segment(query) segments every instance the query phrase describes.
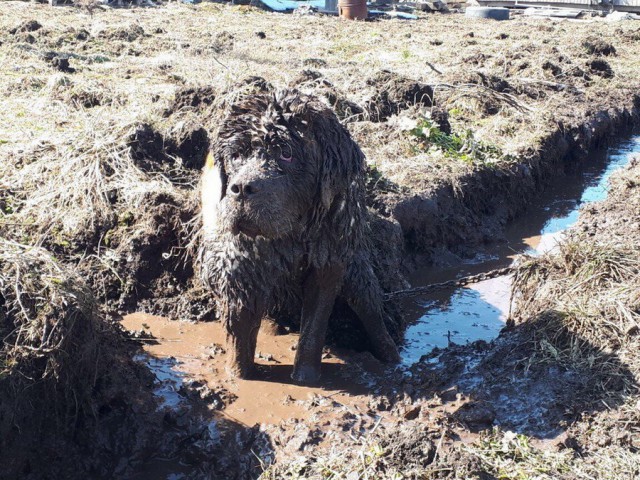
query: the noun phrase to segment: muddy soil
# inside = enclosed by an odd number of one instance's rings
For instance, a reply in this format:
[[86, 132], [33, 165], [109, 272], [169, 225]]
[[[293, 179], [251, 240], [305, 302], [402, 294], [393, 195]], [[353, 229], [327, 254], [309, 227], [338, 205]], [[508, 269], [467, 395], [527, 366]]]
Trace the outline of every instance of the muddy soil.
[[[213, 398], [220, 418], [231, 418], [244, 425], [260, 424], [271, 440], [276, 464], [264, 473], [265, 478], [322, 478], [323, 469], [332, 468], [344, 475], [365, 473], [391, 479], [398, 471], [406, 478], [488, 478], [508, 468], [512, 473], [505, 478], [515, 478], [532, 468], [541, 470], [547, 478], [578, 478], [566, 473], [566, 469], [606, 478], [600, 449], [607, 448], [616, 465], [616, 478], [633, 478], [637, 473], [637, 447], [632, 437], [639, 427], [637, 414], [632, 410], [637, 402], [637, 332], [632, 321], [622, 330], [631, 336], [620, 352], [571, 329], [561, 318], [549, 319], [546, 313], [531, 308], [531, 301], [545, 307], [557, 297], [546, 297], [543, 282], [534, 294], [521, 292], [511, 320], [495, 342], [477, 341], [465, 346], [452, 344], [412, 360], [406, 369], [384, 368], [368, 355], [332, 348], [326, 350], [323, 385], [314, 388], [291, 385], [290, 375], [298, 336], [282, 332], [272, 323], [265, 323], [259, 337], [257, 361], [261, 366], [255, 380], [234, 382], [224, 378], [224, 331], [218, 324], [186, 324], [138, 314], [123, 319], [124, 326], [154, 340], [145, 346], [145, 351], [160, 358], [176, 358], [176, 370], [220, 395]], [[613, 235], [617, 244], [634, 244], [637, 231], [637, 160], [630, 167], [615, 175], [611, 197], [602, 204], [586, 204], [581, 221], [569, 234], [589, 237], [585, 248]], [[498, 468], [488, 456], [507, 448], [526, 448], [527, 457], [508, 459], [509, 465]], [[604, 371], [587, 362], [572, 361], [564, 355], [597, 358]], [[525, 245], [547, 251], [540, 236], [523, 239]], [[579, 350], [561, 354], [558, 342], [560, 337]], [[557, 456], [550, 464], [534, 465], [544, 455]], [[509, 290], [504, 293], [505, 315], [509, 315]], [[632, 265], [637, 265], [637, 257], [628, 258]], [[638, 281], [636, 269], [630, 280]], [[602, 326], [596, 323], [595, 336]]]
[[[45, 247], [87, 279], [104, 312], [117, 318], [140, 310], [186, 321], [215, 320], [215, 307], [209, 294], [198, 283], [193, 257], [198, 237], [198, 176], [207, 149], [214, 139], [218, 119], [240, 94], [292, 85], [326, 99], [369, 157], [368, 192], [377, 274], [387, 292], [406, 287], [405, 274], [428, 265], [453, 266], [482, 252], [484, 245], [503, 240], [505, 223], [523, 213], [531, 199], [593, 147], [605, 144], [639, 117], [637, 56], [640, 34], [634, 22], [606, 23], [596, 19], [578, 22], [516, 18], [508, 22], [482, 22], [459, 15], [426, 15], [418, 21], [337, 22], [331, 17], [277, 15], [249, 7], [206, 3], [191, 6], [171, 4], [157, 9], [55, 8], [23, 2], [3, 2], [0, 24], [0, 62], [14, 67], [1, 75], [0, 164], [0, 236]], [[327, 353], [327, 388], [308, 391], [287, 381], [295, 334], [261, 337], [265, 348], [260, 386], [267, 414], [253, 409], [256, 383], [229, 382], [220, 373], [221, 352], [211, 337], [221, 342], [220, 325], [125, 317], [129, 329], [148, 332], [157, 339], [138, 338], [149, 356], [174, 356], [192, 380], [178, 399], [178, 412], [150, 407], [131, 409], [131, 399], [122, 399], [121, 408], [139, 414], [136, 422], [152, 425], [101, 456], [95, 464], [105, 476], [185, 474], [198, 478], [232, 473], [239, 478], [302, 475], [311, 478], [324, 468], [346, 465], [361, 474], [391, 475], [400, 470], [409, 478], [429, 473], [432, 477], [504, 476], [487, 452], [492, 444], [521, 449], [520, 439], [475, 434], [496, 426], [528, 435], [535, 447], [556, 449], [558, 434], [603, 421], [602, 406], [610, 397], [591, 396], [586, 374], [553, 364], [533, 365], [535, 330], [522, 321], [493, 344], [481, 343], [439, 351], [417, 362], [408, 373], [381, 370], [367, 354], [332, 346]], [[332, 334], [354, 348], [362, 335], [333, 328]], [[114, 437], [129, 435], [124, 417], [113, 421]], [[235, 460], [224, 455], [235, 437], [241, 455]], [[485, 441], [483, 454], [458, 447]], [[147, 402], [159, 386], [141, 385]], [[614, 352], [604, 352], [606, 364], [619, 365]], [[572, 439], [561, 447], [581, 453]], [[224, 423], [220, 436], [210, 420]], [[165, 448], [142, 439], [156, 437]], [[590, 225], [603, 223], [596, 212]], [[398, 339], [405, 325], [396, 321]], [[621, 364], [622, 379], [630, 377]], [[276, 457], [280, 466], [267, 467]]]

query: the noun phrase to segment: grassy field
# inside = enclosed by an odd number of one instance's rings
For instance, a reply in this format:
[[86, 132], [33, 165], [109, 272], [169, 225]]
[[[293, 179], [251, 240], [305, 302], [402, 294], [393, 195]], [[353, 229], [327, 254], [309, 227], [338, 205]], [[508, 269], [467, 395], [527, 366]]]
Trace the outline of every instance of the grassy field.
[[[171, 2], [157, 8], [55, 7], [27, 2], [1, 1], [0, 6], [0, 329], [0, 382], [23, 394], [26, 385], [58, 387], [104, 375], [104, 366], [95, 360], [103, 337], [127, 378], [108, 380], [119, 385], [147, 384], [117, 352], [125, 352], [112, 321], [118, 315], [144, 310], [186, 320], [213, 319], [213, 301], [195, 279], [193, 253], [198, 231], [198, 175], [220, 119], [241, 92], [274, 88], [293, 88], [322, 97], [343, 121], [368, 157], [368, 201], [373, 218], [388, 229], [374, 241], [382, 262], [377, 271], [409, 271], [417, 254], [428, 263], [442, 248], [462, 257], [499, 235], [506, 221], [518, 214], [549, 179], [591, 147], [608, 141], [638, 117], [640, 106], [640, 27], [637, 22], [563, 21], [515, 16], [508, 22], [481, 21], [458, 14], [421, 14], [419, 21], [385, 20], [349, 23], [330, 16], [277, 14], [251, 7], [207, 2], [191, 6]], [[466, 440], [454, 441], [452, 431], [463, 423], [449, 410], [411, 419], [403, 413], [411, 402], [443, 406], [445, 393], [433, 378], [450, 373], [418, 372], [409, 391], [405, 379], [388, 379], [398, 396], [385, 395], [399, 421], [365, 438], [341, 437], [338, 449], [307, 452], [306, 458], [265, 467], [264, 478], [635, 478], [638, 474], [638, 204], [638, 164], [617, 178], [612, 199], [585, 214], [582, 224], [558, 254], [524, 262], [518, 277], [519, 296], [513, 333], [489, 351], [488, 370], [504, 359], [495, 381], [506, 381], [523, 365], [509, 356], [515, 351], [528, 353], [528, 370], [550, 378], [550, 366], [581, 374], [583, 399], [574, 402], [564, 437], [554, 445], [496, 429], [470, 433]], [[111, 396], [74, 385], [55, 399], [81, 430]], [[0, 397], [0, 431], [17, 431], [9, 419], [19, 397]], [[119, 398], [118, 405], [130, 412], [132, 400]], [[396, 277], [383, 286], [397, 289]], [[412, 452], [404, 457], [395, 443]]]

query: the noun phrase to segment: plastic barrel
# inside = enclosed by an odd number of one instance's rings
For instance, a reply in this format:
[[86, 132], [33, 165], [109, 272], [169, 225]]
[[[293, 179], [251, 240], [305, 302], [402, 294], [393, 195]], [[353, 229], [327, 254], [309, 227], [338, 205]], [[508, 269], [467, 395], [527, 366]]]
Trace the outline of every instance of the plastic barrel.
[[337, 12], [338, 10], [337, 6], [338, 0], [325, 0], [325, 5], [324, 10], [327, 12]]
[[366, 20], [368, 13], [366, 2], [366, 0], [338, 0], [338, 12], [340, 17], [343, 18], [353, 20]]

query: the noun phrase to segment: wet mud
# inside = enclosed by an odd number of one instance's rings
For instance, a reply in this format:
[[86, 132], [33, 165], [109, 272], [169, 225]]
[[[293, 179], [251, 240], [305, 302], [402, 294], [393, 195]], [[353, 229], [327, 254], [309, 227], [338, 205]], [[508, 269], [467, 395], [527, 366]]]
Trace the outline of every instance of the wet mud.
[[[122, 326], [141, 335], [147, 365], [159, 376], [166, 375], [157, 360], [170, 358], [172, 373], [180, 378], [166, 403], [180, 403], [181, 384], [186, 381], [206, 387], [213, 418], [230, 420], [245, 427], [257, 425], [272, 439], [274, 459], [285, 465], [302, 452], [328, 456], [336, 440], [355, 447], [354, 436], [368, 431], [377, 444], [394, 452], [389, 455], [405, 473], [429, 467], [439, 447], [439, 455], [455, 460], [455, 444], [475, 441], [480, 433], [494, 427], [531, 436], [542, 449], [566, 440], [568, 427], [587, 411], [592, 412], [597, 399], [582, 396], [587, 384], [581, 372], [553, 364], [542, 367], [526, 365], [532, 353], [529, 341], [532, 325], [505, 327], [510, 314], [511, 278], [499, 277], [452, 292], [446, 292], [405, 305], [405, 313], [422, 315], [406, 332], [401, 366], [387, 369], [368, 354], [330, 347], [324, 353], [322, 386], [313, 388], [294, 384], [290, 378], [298, 335], [285, 333], [269, 320], [264, 323], [258, 339], [258, 375], [252, 380], [229, 380], [224, 371], [224, 330], [218, 323], [192, 324], [137, 313], [123, 318]], [[640, 149], [637, 136], [631, 136], [615, 145], [592, 153], [586, 162], [547, 189], [528, 211], [527, 218], [511, 223], [505, 231], [505, 241], [461, 266], [427, 270], [410, 278], [413, 284], [435, 282], [508, 264], [518, 253], [544, 253], [555, 246], [563, 232], [577, 221], [579, 210], [587, 203], [606, 199], [608, 178], [617, 170], [625, 166]], [[408, 441], [416, 450], [402, 448], [402, 434], [411, 429]], [[613, 354], [608, 361], [617, 362]]]

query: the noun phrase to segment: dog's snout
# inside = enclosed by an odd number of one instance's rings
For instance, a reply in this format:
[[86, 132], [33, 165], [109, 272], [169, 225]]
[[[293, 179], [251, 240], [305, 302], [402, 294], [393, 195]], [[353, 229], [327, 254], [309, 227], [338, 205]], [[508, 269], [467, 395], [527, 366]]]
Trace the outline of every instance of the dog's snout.
[[229, 190], [232, 196], [240, 198], [247, 198], [257, 193], [258, 193], [259, 189], [256, 182], [248, 182], [244, 183], [236, 182], [230, 185]]

